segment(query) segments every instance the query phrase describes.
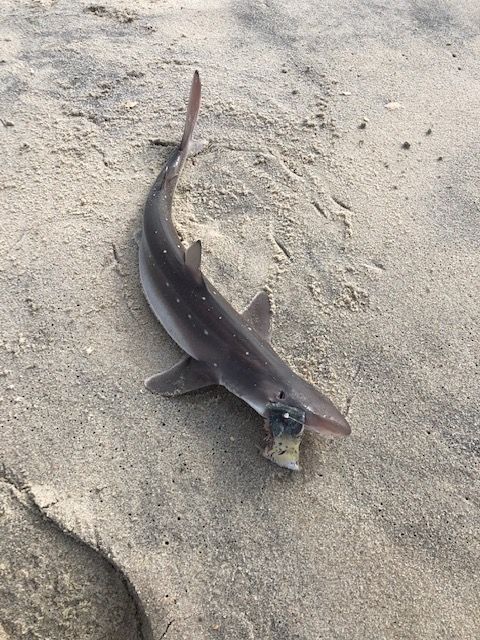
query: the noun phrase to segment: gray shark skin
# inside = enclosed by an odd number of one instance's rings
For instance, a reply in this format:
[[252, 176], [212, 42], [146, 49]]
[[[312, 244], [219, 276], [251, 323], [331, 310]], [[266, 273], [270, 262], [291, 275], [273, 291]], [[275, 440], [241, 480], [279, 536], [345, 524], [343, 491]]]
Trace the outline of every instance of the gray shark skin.
[[[268, 294], [259, 292], [241, 315], [233, 308], [201, 272], [201, 244], [198, 240], [185, 250], [172, 222], [172, 201], [176, 185], [192, 145], [192, 135], [199, 111], [201, 88], [199, 73], [195, 72], [191, 88], [184, 133], [180, 144], [173, 151], [149, 192], [144, 211], [143, 230], [139, 244], [139, 271], [144, 294], [154, 314], [171, 337], [186, 353], [185, 357], [171, 369], [148, 378], [145, 383], [148, 390], [166, 395], [176, 395], [211, 385], [222, 385], [249, 405], [265, 419], [270, 442], [265, 455], [282, 466], [298, 470], [298, 432], [293, 450], [288, 453], [288, 429], [278, 437], [278, 407], [285, 411], [286, 424], [296, 412], [303, 417], [305, 428], [329, 437], [348, 435], [351, 430], [346, 420], [330, 401], [316, 388], [294, 373], [276, 353], [269, 342], [271, 312]], [[276, 429], [273, 435], [268, 425], [276, 409]]]

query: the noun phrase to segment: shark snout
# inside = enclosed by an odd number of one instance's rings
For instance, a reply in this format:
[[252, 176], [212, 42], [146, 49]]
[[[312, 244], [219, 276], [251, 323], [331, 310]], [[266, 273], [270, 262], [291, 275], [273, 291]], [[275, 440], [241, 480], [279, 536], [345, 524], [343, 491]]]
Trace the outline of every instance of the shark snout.
[[318, 433], [326, 437], [341, 437], [348, 436], [351, 432], [351, 427], [347, 421], [340, 412], [333, 407], [333, 410], [319, 414], [311, 411], [306, 411], [305, 429]]

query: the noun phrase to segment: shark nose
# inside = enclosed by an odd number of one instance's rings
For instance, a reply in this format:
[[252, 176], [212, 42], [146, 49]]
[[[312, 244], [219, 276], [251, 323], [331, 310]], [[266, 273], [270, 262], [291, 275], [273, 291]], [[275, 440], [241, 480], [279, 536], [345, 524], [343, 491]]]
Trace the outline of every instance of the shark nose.
[[351, 432], [351, 427], [341, 413], [336, 410], [323, 415], [318, 415], [313, 413], [307, 412], [306, 417], [305, 426], [307, 430], [313, 431], [325, 436], [332, 437], [337, 437], [348, 436]]

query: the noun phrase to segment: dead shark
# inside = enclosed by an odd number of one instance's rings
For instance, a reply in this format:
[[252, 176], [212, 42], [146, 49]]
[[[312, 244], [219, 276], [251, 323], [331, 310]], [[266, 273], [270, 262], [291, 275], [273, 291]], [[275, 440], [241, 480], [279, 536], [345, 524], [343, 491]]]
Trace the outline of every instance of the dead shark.
[[144, 209], [143, 227], [139, 244], [139, 271], [144, 294], [154, 314], [171, 337], [185, 353], [184, 357], [170, 369], [146, 379], [145, 384], [150, 391], [166, 395], [177, 395], [212, 385], [221, 385], [243, 400], [265, 419], [268, 440], [263, 455], [281, 466], [295, 470], [299, 469], [299, 447], [304, 428], [328, 436], [341, 436], [350, 434], [350, 428], [346, 420], [329, 399], [316, 388], [298, 375], [279, 357], [270, 344], [271, 312], [269, 297], [266, 292], [258, 293], [243, 313], [238, 313], [201, 272], [202, 245], [199, 239], [185, 249], [172, 221], [172, 202], [177, 182], [189, 154], [194, 148], [192, 137], [200, 106], [201, 84], [197, 70], [192, 82], [183, 137], [180, 143], [172, 152], [150, 190]]

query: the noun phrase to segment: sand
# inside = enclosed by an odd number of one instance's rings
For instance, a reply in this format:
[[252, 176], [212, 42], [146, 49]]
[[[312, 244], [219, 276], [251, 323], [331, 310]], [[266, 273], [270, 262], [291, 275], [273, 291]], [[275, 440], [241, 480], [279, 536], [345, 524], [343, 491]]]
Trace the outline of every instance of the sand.
[[[17, 527], [21, 545], [50, 560], [51, 576], [38, 561], [22, 563], [28, 579], [15, 578], [15, 545], [5, 545], [5, 593], [36, 584], [34, 617], [25, 608], [25, 598], [10, 597], [0, 608], [0, 637], [17, 638], [22, 623], [32, 638], [46, 638], [40, 612], [51, 608], [49, 585], [59, 575], [93, 575], [85, 553], [97, 554], [97, 595], [82, 594], [82, 609], [74, 589], [61, 589], [57, 605], [70, 610], [77, 638], [90, 638], [84, 616], [100, 619], [105, 637], [119, 638], [116, 616], [96, 616], [98, 604], [126, 611], [125, 637], [184, 639], [475, 639], [480, 637], [479, 557], [478, 314], [480, 47], [478, 3], [474, 0], [325, 1], [203, 2], [3, 0], [0, 39], [0, 133], [2, 147], [0, 281], [0, 458], [12, 517], [0, 517], [0, 537]], [[347, 413], [353, 429], [350, 439], [328, 443], [309, 434], [303, 444], [301, 473], [279, 470], [260, 456], [262, 420], [241, 401], [217, 388], [172, 400], [152, 396], [143, 387], [143, 378], [173, 364], [181, 354], [150, 313], [140, 290], [134, 236], [148, 188], [182, 129], [187, 94], [194, 68], [200, 70], [205, 94], [197, 131], [210, 147], [186, 166], [175, 202], [175, 220], [186, 242], [200, 237], [204, 247], [203, 270], [239, 310], [262, 288], [269, 288], [275, 303], [273, 344], [295, 369], [316, 383]], [[41, 514], [49, 541], [38, 547], [39, 525], [32, 514]], [[51, 628], [48, 638], [65, 638], [61, 626]]]
[[0, 638], [89, 638], [93, 640], [110, 638], [118, 640], [136, 640], [141, 637], [141, 619], [130, 586], [120, 572], [105, 559], [101, 558], [102, 553], [85, 545], [79, 540], [65, 534], [53, 523], [44, 518], [31, 496], [29, 489], [4, 471], [5, 480], [0, 481], [1, 534], [0, 539], [1, 576], [0, 585], [0, 619], [4, 626], [0, 626]]

